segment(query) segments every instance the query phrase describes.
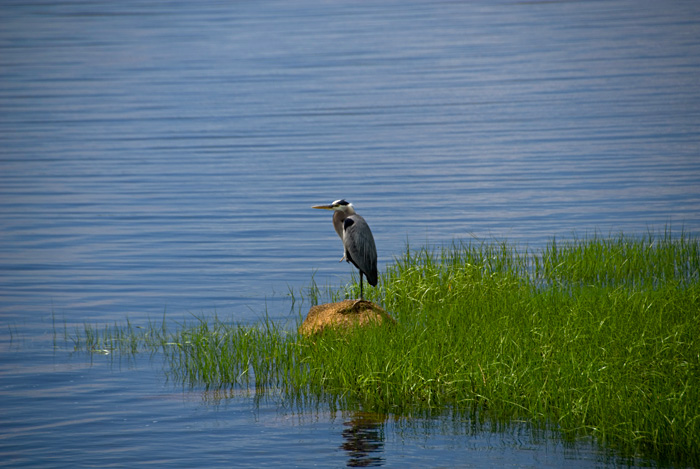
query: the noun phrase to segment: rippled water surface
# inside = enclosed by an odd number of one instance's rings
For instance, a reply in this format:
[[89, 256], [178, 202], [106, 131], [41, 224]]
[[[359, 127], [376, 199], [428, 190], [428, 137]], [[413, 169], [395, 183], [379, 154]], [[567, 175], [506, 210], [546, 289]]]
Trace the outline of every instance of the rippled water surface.
[[407, 240], [413, 245], [450, 243], [453, 239], [502, 239], [537, 247], [551, 238], [598, 232], [639, 234], [669, 226], [700, 234], [700, 3], [612, 0], [571, 2], [184, 2], [3, 2], [0, 6], [0, 465], [336, 466], [359, 464], [395, 466], [588, 466], [614, 464], [615, 458], [586, 441], [572, 446], [513, 427], [504, 432], [473, 428], [455, 415], [409, 419], [325, 408], [286, 408], [272, 397], [239, 392], [213, 393], [168, 380], [159, 356], [124, 358], [74, 353], [53, 328], [130, 321], [136, 325], [164, 315], [174, 321], [213, 313], [249, 324], [264, 314], [293, 328], [297, 316], [288, 294], [316, 282], [340, 286], [350, 281], [351, 267], [337, 262], [342, 250], [328, 216], [309, 207], [341, 198], [351, 200], [371, 225], [379, 251], [380, 269], [403, 249]]

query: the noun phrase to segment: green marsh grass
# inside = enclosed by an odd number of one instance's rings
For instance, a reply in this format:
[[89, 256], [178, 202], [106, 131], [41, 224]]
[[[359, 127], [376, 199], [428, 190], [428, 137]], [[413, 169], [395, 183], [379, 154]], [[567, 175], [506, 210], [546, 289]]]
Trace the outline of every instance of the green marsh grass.
[[[555, 428], [566, 438], [592, 436], [605, 447], [674, 463], [698, 465], [700, 461], [700, 246], [697, 238], [666, 233], [638, 238], [620, 236], [551, 241], [543, 250], [520, 250], [508, 242], [458, 243], [443, 248], [407, 250], [382, 273], [379, 286], [366, 292], [368, 299], [382, 305], [398, 322], [397, 326], [363, 329], [351, 334], [328, 332], [307, 340], [264, 319], [254, 326], [233, 325], [217, 319], [198, 319], [170, 334], [159, 324], [136, 330], [130, 325], [85, 333], [75, 346], [98, 350], [111, 348], [131, 352], [151, 348], [163, 349], [173, 374], [187, 383], [209, 387], [248, 386], [280, 390], [286, 397], [300, 401], [316, 400], [341, 405], [358, 404], [367, 410], [402, 414], [439, 409], [464, 412], [496, 422], [527, 421], [534, 427]], [[334, 299], [359, 292], [355, 284], [326, 294]], [[312, 295], [316, 303], [321, 291], [313, 282]]]

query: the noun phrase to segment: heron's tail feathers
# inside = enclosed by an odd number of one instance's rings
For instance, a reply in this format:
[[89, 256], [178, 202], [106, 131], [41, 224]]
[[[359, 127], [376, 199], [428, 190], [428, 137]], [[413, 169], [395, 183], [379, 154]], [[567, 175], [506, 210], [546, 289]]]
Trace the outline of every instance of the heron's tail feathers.
[[371, 271], [373, 272], [365, 273], [368, 283], [372, 286], [376, 286], [378, 282], [378, 273], [376, 268]]

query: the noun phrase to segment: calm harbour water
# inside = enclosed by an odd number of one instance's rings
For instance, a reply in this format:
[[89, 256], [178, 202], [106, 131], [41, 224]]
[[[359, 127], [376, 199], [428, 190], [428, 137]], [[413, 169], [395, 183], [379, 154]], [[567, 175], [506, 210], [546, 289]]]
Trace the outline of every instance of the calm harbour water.
[[363, 464], [392, 466], [543, 467], [616, 465], [622, 461], [587, 441], [570, 447], [553, 438], [536, 437], [517, 425], [503, 431], [476, 429], [456, 416], [404, 418], [330, 408], [286, 409], [273, 397], [190, 389], [168, 379], [160, 356], [114, 357], [73, 352], [69, 343], [54, 342], [53, 321], [71, 329], [84, 324], [142, 323], [165, 316], [173, 322], [208, 313], [251, 324], [265, 313], [293, 328], [297, 316], [288, 294], [315, 282], [340, 286], [350, 281], [351, 267], [337, 262], [343, 250], [326, 214], [309, 207], [346, 197], [372, 226], [382, 267], [409, 244], [444, 244], [456, 239], [505, 239], [536, 248], [551, 238], [598, 232], [638, 234], [667, 227], [700, 234], [700, 3], [695, 1], [467, 2], [300, 2], [68, 2], [3, 2], [0, 6], [0, 466], [337, 466]]

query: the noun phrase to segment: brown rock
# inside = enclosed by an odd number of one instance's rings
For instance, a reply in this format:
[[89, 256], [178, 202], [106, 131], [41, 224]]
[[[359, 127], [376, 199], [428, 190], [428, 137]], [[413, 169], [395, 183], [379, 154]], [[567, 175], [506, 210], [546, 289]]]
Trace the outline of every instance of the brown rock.
[[366, 326], [372, 324], [380, 325], [386, 321], [395, 325], [395, 320], [390, 316], [380, 307], [375, 304], [368, 301], [345, 300], [341, 302], [323, 304], [311, 307], [310, 311], [299, 329], [300, 334], [307, 336], [320, 332], [326, 328], [330, 327], [346, 329], [357, 326]]

